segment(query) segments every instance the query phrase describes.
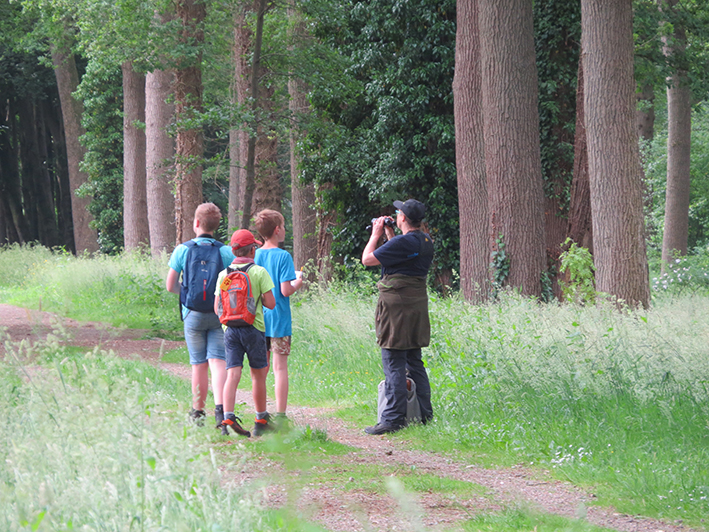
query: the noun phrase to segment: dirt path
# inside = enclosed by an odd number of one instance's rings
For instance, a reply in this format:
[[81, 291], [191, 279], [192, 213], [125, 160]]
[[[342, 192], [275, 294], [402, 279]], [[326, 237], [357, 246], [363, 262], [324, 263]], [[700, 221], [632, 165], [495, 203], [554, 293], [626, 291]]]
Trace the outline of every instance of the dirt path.
[[[391, 496], [363, 490], [345, 490], [323, 482], [308, 482], [306, 477], [298, 480], [301, 487], [295, 495], [287, 479], [296, 473], [281, 471], [280, 466], [264, 459], [246, 461], [239, 472], [228, 472], [235, 485], [261, 479], [268, 480], [263, 493], [268, 504], [276, 508], [290, 503], [331, 531], [396, 530], [446, 529], [477, 514], [516, 505], [534, 508], [544, 512], [571, 517], [584, 517], [593, 524], [625, 532], [689, 532], [681, 523], [672, 524], [615, 513], [614, 509], [592, 506], [594, 496], [566, 483], [555, 480], [546, 472], [519, 467], [490, 470], [439, 454], [408, 449], [405, 441], [384, 437], [372, 437], [319, 409], [289, 406], [289, 416], [296, 424], [325, 430], [329, 438], [358, 450], [343, 457], [329, 457], [325, 459], [329, 464], [335, 464], [345, 478], [347, 469], [364, 465], [386, 468], [393, 466], [414, 467], [420, 472], [477, 484], [486, 488], [488, 493], [465, 500], [435, 492], [419, 494], [412, 500], [396, 500]], [[140, 357], [184, 378], [190, 378], [189, 366], [160, 363], [161, 353], [182, 346], [182, 342], [172, 342], [145, 337], [148, 331], [116, 329], [104, 324], [79, 322], [46, 313], [0, 304], [0, 330], [14, 342], [22, 340], [34, 343], [45, 343], [48, 335], [60, 329], [65, 343], [92, 348], [96, 346], [126, 358]], [[240, 391], [236, 401], [251, 404], [250, 393]], [[0, 341], [0, 357], [4, 352], [4, 344]]]

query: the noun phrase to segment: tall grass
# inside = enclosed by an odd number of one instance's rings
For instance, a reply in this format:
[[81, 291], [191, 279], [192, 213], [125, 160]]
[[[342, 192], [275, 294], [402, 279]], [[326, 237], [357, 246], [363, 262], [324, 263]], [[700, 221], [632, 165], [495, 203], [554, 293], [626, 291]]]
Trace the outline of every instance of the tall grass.
[[80, 320], [105, 322], [113, 325], [133, 328], [152, 329], [155, 334], [164, 337], [179, 335], [182, 328], [178, 308], [177, 296], [165, 291], [165, 277], [168, 269], [166, 255], [157, 260], [137, 252], [116, 257], [102, 255], [77, 257], [61, 252], [54, 252], [42, 247], [10, 245], [0, 248], [0, 270], [6, 273], [0, 277], [0, 302], [55, 312]]
[[[432, 424], [403, 433], [427, 449], [464, 453], [472, 460], [495, 465], [519, 463], [551, 470], [561, 478], [592, 487], [601, 504], [611, 504], [621, 511], [684, 521], [699, 526], [709, 513], [709, 298], [702, 292], [661, 291], [649, 311], [623, 312], [601, 305], [590, 307], [539, 303], [507, 293], [494, 304], [473, 307], [455, 298], [431, 298], [432, 343], [424, 354], [431, 379], [436, 417]], [[373, 324], [375, 297], [370, 287], [353, 289], [351, 284], [293, 297], [293, 352], [289, 360], [292, 401], [319, 406], [338, 406], [357, 422], [376, 421], [376, 385], [383, 377]], [[53, 255], [42, 249], [12, 248], [0, 252], [0, 265], [7, 274], [0, 282], [0, 299], [21, 302], [37, 297], [33, 279], [47, 279], [56, 295], [49, 299], [58, 311], [82, 309], [87, 316], [97, 313], [102, 301], [125, 296], [127, 289], [121, 274], [137, 279], [131, 303], [111, 306], [112, 322], [127, 321], [126, 314], [165, 316], [166, 329], [179, 327], [179, 319], [169, 298], [164, 296], [164, 265], [145, 258], [81, 259]], [[112, 378], [95, 379], [103, 388], [112, 387]]]
[[91, 530], [104, 531], [224, 531], [316, 530], [292, 517], [286, 522], [280, 512], [264, 512], [258, 499], [259, 491], [247, 484], [236, 490], [225, 487], [234, 482], [229, 472], [240, 471], [239, 461], [250, 458], [242, 447], [231, 454], [217, 456], [208, 431], [190, 425], [178, 405], [188, 403], [189, 385], [144, 363], [128, 362], [98, 351], [74, 354], [58, 345], [43, 345], [40, 352], [28, 353], [25, 344], [6, 342], [7, 356], [0, 364], [0, 448], [4, 449], [0, 470], [0, 529], [7, 531]]
[[[601, 504], [611, 504], [623, 511], [667, 518], [680, 518], [699, 525], [709, 511], [709, 297], [689, 295], [659, 298], [648, 312], [619, 312], [613, 307], [584, 307], [555, 304], [543, 305], [508, 293], [495, 304], [473, 307], [453, 298], [431, 300], [432, 343], [424, 352], [431, 379], [436, 420], [432, 425], [413, 432], [427, 449], [466, 451], [493, 465], [519, 463], [547, 468], [572, 482], [593, 486]], [[375, 422], [376, 385], [382, 376], [373, 328], [374, 295], [332, 292], [301, 299], [295, 311], [294, 347], [290, 362], [293, 396], [309, 402], [359, 407]]]

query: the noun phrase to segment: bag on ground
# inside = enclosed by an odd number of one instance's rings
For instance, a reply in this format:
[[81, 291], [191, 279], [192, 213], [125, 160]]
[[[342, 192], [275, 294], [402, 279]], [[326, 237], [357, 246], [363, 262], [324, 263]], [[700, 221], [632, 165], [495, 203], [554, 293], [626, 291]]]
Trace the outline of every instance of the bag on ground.
[[214, 296], [218, 275], [224, 269], [220, 251], [223, 244], [212, 241], [198, 243], [192, 240], [184, 244], [188, 249], [182, 274], [182, 284], [180, 294], [180, 303], [191, 310], [206, 313], [214, 312]]
[[220, 286], [220, 296], [217, 302], [220, 322], [230, 327], [242, 327], [253, 325], [255, 319], [257, 302], [254, 298], [248, 270], [254, 263], [250, 263], [243, 269], [228, 267], [226, 276]]
[[[407, 422], [421, 421], [422, 417], [419, 403], [416, 391], [416, 387], [415, 383], [411, 378], [407, 377], [407, 405], [406, 418]], [[385, 392], [385, 382], [383, 379], [378, 386], [378, 423], [380, 423], [382, 414], [388, 404]]]

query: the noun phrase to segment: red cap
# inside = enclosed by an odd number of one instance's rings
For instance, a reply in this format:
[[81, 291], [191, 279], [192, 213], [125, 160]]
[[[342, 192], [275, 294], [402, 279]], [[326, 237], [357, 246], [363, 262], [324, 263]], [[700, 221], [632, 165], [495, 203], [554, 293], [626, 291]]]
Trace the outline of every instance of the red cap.
[[261, 246], [263, 243], [255, 239], [253, 235], [250, 231], [245, 229], [241, 229], [233, 233], [230, 244], [233, 249], [238, 249], [255, 243]]

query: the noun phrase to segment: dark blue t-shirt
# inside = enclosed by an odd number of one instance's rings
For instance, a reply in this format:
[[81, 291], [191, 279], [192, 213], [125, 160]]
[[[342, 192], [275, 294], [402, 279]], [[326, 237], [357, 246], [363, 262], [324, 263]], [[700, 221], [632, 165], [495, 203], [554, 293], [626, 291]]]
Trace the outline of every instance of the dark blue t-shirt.
[[426, 277], [433, 258], [433, 244], [429, 235], [420, 231], [411, 231], [406, 234], [396, 236], [374, 251], [374, 255], [382, 265], [382, 275], [398, 274], [421, 277]]

